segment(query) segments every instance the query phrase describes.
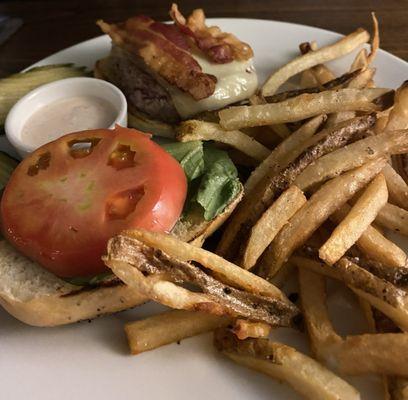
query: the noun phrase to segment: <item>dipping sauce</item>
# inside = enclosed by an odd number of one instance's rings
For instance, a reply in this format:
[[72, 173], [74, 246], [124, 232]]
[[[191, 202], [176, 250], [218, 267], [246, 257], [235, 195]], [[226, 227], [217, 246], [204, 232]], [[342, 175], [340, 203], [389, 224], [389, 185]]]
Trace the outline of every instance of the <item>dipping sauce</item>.
[[44, 144], [52, 141], [68, 133], [90, 129], [103, 128], [107, 128], [113, 123], [117, 116], [115, 108], [106, 100], [93, 96], [77, 96], [58, 100], [42, 107], [29, 117], [23, 127], [21, 135], [21, 140], [33, 147], [38, 147]]

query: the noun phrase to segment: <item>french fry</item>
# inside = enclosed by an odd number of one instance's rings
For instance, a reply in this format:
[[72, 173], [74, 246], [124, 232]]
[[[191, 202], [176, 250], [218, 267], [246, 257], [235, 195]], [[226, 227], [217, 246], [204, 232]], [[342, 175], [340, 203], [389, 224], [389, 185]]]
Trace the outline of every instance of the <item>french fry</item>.
[[309, 52], [296, 58], [276, 71], [267, 79], [262, 88], [262, 95], [265, 96], [274, 94], [278, 90], [280, 86], [293, 76], [312, 67], [341, 57], [351, 52], [355, 49], [369, 40], [369, 36], [368, 32], [362, 29], [359, 29], [331, 45], [323, 47], [316, 51]]
[[[335, 78], [335, 76], [331, 70], [324, 64], [319, 64], [311, 68], [319, 83], [323, 85], [324, 84]], [[317, 51], [318, 49], [317, 43], [314, 41], [310, 42], [310, 47], [312, 51]]]
[[367, 258], [363, 255], [357, 255], [349, 260], [353, 261], [361, 267], [378, 277], [385, 280], [402, 289], [406, 290], [408, 287], [408, 265], [397, 267], [390, 266], [389, 264], [384, 264], [379, 262], [372, 259]]
[[408, 211], [389, 203], [387, 203], [380, 211], [377, 216], [375, 222], [381, 226], [388, 229], [392, 230], [403, 235], [408, 236]]
[[408, 152], [408, 131], [401, 131], [385, 132], [379, 135], [372, 136], [362, 139], [330, 153], [320, 158], [310, 165], [295, 179], [294, 184], [304, 191], [317, 184], [331, 178], [335, 177], [344, 172], [360, 166], [368, 161], [376, 158], [393, 154], [400, 154]]
[[373, 103], [373, 100], [390, 91], [387, 89], [373, 88], [371, 89], [347, 89], [331, 90], [313, 94], [305, 94], [277, 103], [249, 106], [240, 106], [230, 107], [219, 112], [220, 124], [225, 130], [232, 130], [246, 127], [259, 126], [290, 122], [301, 120], [322, 114], [327, 114], [342, 111], [375, 111], [380, 108]]
[[331, 363], [330, 359], [333, 355], [332, 349], [342, 343], [342, 338], [336, 333], [330, 320], [326, 303], [326, 286], [325, 277], [310, 270], [303, 268], [298, 268], [299, 286], [299, 290], [301, 302], [301, 306], [307, 330], [310, 340], [312, 352], [318, 360], [327, 364]]
[[[360, 297], [370, 303], [370, 305], [379, 310], [388, 317], [398, 326], [404, 331], [407, 331], [408, 306], [407, 293], [391, 284], [375, 276], [369, 272], [359, 267], [348, 259], [343, 259], [337, 265], [340, 269], [341, 279]], [[376, 371], [380, 373], [386, 373], [383, 371]]]
[[[399, 375], [406, 376], [408, 372], [406, 368], [407, 358], [408, 334], [369, 334], [349, 336], [344, 339], [337, 335], [330, 321], [324, 301], [324, 289], [322, 277], [318, 281], [316, 273], [323, 273], [331, 277], [342, 280], [355, 290], [351, 284], [361, 287], [365, 286], [365, 291], [375, 293], [375, 296], [381, 297], [381, 293], [390, 300], [393, 295], [388, 291], [383, 291], [387, 286], [379, 280], [354, 264], [350, 264], [344, 259], [344, 263], [337, 264], [340, 269], [300, 257], [292, 257], [292, 259], [299, 268], [300, 286], [300, 291], [305, 318], [307, 328], [313, 344], [312, 348], [318, 347], [316, 351], [321, 359], [333, 365], [343, 373], [352, 374], [360, 374], [373, 373]], [[379, 288], [374, 286], [379, 283]], [[398, 290], [394, 288], [394, 292]]]
[[302, 145], [304, 143], [315, 134], [318, 129], [326, 119], [326, 115], [320, 115], [303, 124], [298, 130], [294, 132], [286, 139], [280, 143], [258, 167], [254, 169], [250, 176], [244, 185], [245, 192], [248, 194], [254, 189], [261, 179], [265, 177], [267, 173], [271, 176], [275, 174], [284, 168], [301, 154], [304, 149]]
[[[181, 241], [169, 235], [139, 230], [126, 232], [111, 239], [108, 244], [108, 255], [103, 257], [104, 261], [121, 280], [153, 300], [173, 308], [197, 311], [204, 311], [212, 314], [243, 318], [266, 323], [273, 326], [290, 324], [297, 311], [296, 307], [288, 301], [286, 297], [280, 290], [261, 278], [226, 261], [214, 254]], [[202, 292], [190, 291], [178, 285], [192, 285]], [[186, 260], [198, 262], [201, 267]], [[243, 286], [250, 290], [236, 289]]]
[[[273, 326], [281, 325], [287, 327], [296, 312], [295, 308], [288, 303], [271, 297], [259, 296], [238, 290], [219, 281], [192, 265], [176, 261], [170, 262], [164, 254], [154, 254], [148, 249], [135, 248], [129, 253], [129, 240], [125, 248], [120, 248], [122, 237], [117, 237], [110, 240], [108, 255], [103, 259], [108, 267], [125, 283], [152, 300], [172, 308], [191, 311], [200, 311], [219, 316], [247, 318], [256, 321], [265, 322]], [[203, 292], [194, 292], [179, 286], [181, 284], [193, 284], [199, 287]]]
[[400, 289], [360, 267], [347, 258], [343, 258], [333, 266], [303, 257], [297, 256], [292, 256], [290, 260], [299, 268], [307, 268], [315, 272], [343, 282], [353, 290], [358, 295], [391, 319], [394, 323], [404, 331], [408, 331], [408, 295], [404, 290]]
[[[365, 88], [370, 80], [371, 80], [375, 73], [375, 69], [369, 68], [359, 72], [345, 87], [347, 88], [360, 89]], [[325, 127], [330, 127], [347, 120], [355, 117], [355, 111], [342, 111], [329, 115], [328, 120]]]
[[[369, 325], [369, 332], [374, 333], [378, 332], [385, 333], [397, 333], [399, 330], [389, 319], [375, 310], [363, 299], [359, 298], [360, 303]], [[404, 388], [408, 389], [408, 380], [400, 377], [382, 375], [385, 394], [385, 399], [392, 400], [408, 400], [404, 399]], [[405, 395], [408, 395], [408, 391], [406, 390]]]
[[247, 320], [238, 319], [233, 323], [232, 332], [239, 338], [237, 339], [243, 340], [249, 338], [261, 338], [268, 337], [272, 329], [270, 325], [264, 323], [247, 321]]
[[176, 137], [178, 141], [185, 142], [199, 140], [205, 140], [203, 141], [213, 140], [217, 142], [224, 143], [236, 149], [260, 162], [264, 160], [270, 153], [269, 149], [241, 131], [226, 131], [220, 127], [217, 123], [206, 122], [197, 120], [189, 120], [181, 123], [178, 128]]
[[[357, 241], [356, 244], [359, 249], [371, 259], [379, 262], [392, 269], [403, 267], [407, 264], [407, 256], [404, 251], [391, 241], [375, 228], [372, 226], [368, 226]], [[334, 222], [339, 223], [345, 218], [351, 208], [346, 204], [334, 212], [330, 217]]]
[[395, 92], [394, 102], [394, 106], [390, 113], [388, 118], [388, 122], [385, 129], [389, 131], [404, 129], [408, 129], [408, 82], [404, 82], [400, 88]]
[[224, 330], [217, 330], [214, 337], [214, 341], [216, 348], [228, 357], [237, 363], [265, 374], [277, 380], [286, 382], [296, 391], [303, 395], [306, 399], [315, 400], [356, 400], [360, 399], [360, 395], [352, 386], [311, 358], [297, 351], [293, 348], [280, 343], [269, 341], [266, 339], [249, 339], [241, 341], [232, 334]]
[[[283, 92], [270, 96], [265, 97], [266, 103], [277, 103], [298, 96], [302, 94], [306, 94], [319, 93], [326, 90], [338, 89], [342, 87], [346, 87], [359, 75], [361, 71], [360, 70], [352, 72], [348, 72], [339, 77], [335, 78], [333, 74], [329, 70], [330, 79], [324, 83], [311, 88], [306, 88], [290, 90]], [[253, 105], [257, 104], [251, 103]]]
[[[255, 199], [247, 195], [239, 205], [231, 218], [217, 249], [217, 253], [231, 260], [238, 253], [239, 243], [247, 240], [250, 228], [255, 224], [265, 210], [276, 198], [280, 194], [289, 187], [299, 174], [309, 165], [322, 156], [346, 144], [353, 136], [365, 131], [375, 123], [375, 115], [366, 115], [345, 122], [336, 126], [320, 132], [309, 139], [308, 144], [311, 144], [300, 155], [278, 174], [272, 175], [271, 178], [267, 175], [256, 185], [252, 192], [256, 194]], [[238, 236], [240, 240], [234, 240]]]
[[333, 212], [344, 204], [360, 189], [372, 180], [381, 170], [385, 164], [386, 159], [379, 159], [368, 163], [357, 169], [346, 173], [324, 184], [290, 220], [288, 224], [281, 230], [275, 239], [262, 256], [259, 266], [262, 276], [271, 277], [280, 269], [283, 263], [287, 261], [294, 250], [303, 245], [306, 241], [313, 233]]
[[277, 135], [283, 139], [284, 139], [290, 136], [291, 134], [291, 132], [285, 124], [273, 124], [275, 125], [271, 125], [270, 127]]
[[[282, 139], [286, 139], [287, 138], [291, 135], [291, 131], [290, 130], [286, 125], [286, 124], [281, 123], [283, 124], [276, 124], [264, 127], [270, 129], [275, 133]], [[266, 104], [266, 101], [262, 96], [258, 95], [254, 95], [250, 97], [249, 101], [250, 105], [259, 105]]]
[[367, 50], [366, 48], [362, 48], [357, 54], [350, 68], [350, 72], [352, 72], [359, 69], [366, 69], [368, 66], [368, 55]]
[[370, 44], [371, 50], [370, 48], [370, 53], [367, 58], [368, 65], [369, 64], [371, 64], [375, 58], [378, 50], [380, 46], [380, 42], [379, 27], [378, 21], [374, 12], [371, 13], [371, 14], [373, 25], [373, 33], [372, 38]]
[[378, 135], [384, 132], [387, 124], [388, 122], [388, 115], [384, 115], [382, 116], [378, 116], [378, 117], [374, 130], [375, 135]]
[[251, 269], [268, 245], [270, 244], [281, 229], [288, 221], [307, 201], [303, 193], [295, 186], [291, 186], [263, 213], [261, 217], [252, 228], [248, 241], [245, 246], [241, 264], [242, 268], [247, 269]]
[[223, 327], [227, 326], [232, 321], [228, 318], [200, 312], [196, 312], [181, 310], [173, 310], [125, 324], [125, 331], [132, 356], [143, 352], [155, 349], [162, 346]]
[[408, 186], [405, 182], [403, 178], [393, 169], [391, 165], [387, 164], [384, 168], [382, 172], [384, 174], [386, 181], [391, 203], [408, 210]]
[[303, 71], [301, 75], [300, 86], [303, 88], [308, 88], [315, 87], [319, 85], [319, 83], [317, 79], [312, 70], [308, 69], [304, 71]]
[[329, 82], [334, 79], [335, 79], [335, 77], [332, 71], [324, 64], [319, 64], [314, 67], [313, 66], [313, 71], [316, 77], [318, 82], [323, 85]]
[[338, 261], [355, 242], [357, 242], [366, 229], [369, 227], [376, 217], [379, 211], [386, 203], [388, 199], [388, 195], [387, 186], [383, 175], [379, 174], [369, 185], [345, 218], [334, 230], [329, 238], [319, 250], [319, 256], [322, 260], [331, 265]]
[[262, 278], [248, 271], [246, 271], [234, 264], [211, 252], [191, 245], [181, 241], [171, 235], [152, 232], [144, 230], [132, 230], [123, 232], [126, 237], [142, 241], [146, 245], [154, 249], [159, 250], [178, 260], [186, 262], [191, 261], [197, 262], [221, 277], [225, 278], [235, 286], [251, 293], [267, 296], [275, 297], [286, 301], [286, 296], [277, 288]]
[[378, 373], [386, 375], [394, 375], [404, 377], [408, 377], [408, 334], [404, 333], [385, 333], [383, 334], [368, 334], [353, 336], [348, 336], [345, 340], [338, 354], [339, 369], [342, 373], [354, 375], [373, 373]]

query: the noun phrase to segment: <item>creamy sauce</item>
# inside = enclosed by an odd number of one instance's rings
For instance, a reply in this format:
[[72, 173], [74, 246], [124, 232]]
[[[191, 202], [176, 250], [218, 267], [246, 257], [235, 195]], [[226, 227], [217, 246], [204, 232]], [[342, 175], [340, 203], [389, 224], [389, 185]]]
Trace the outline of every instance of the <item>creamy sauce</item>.
[[216, 64], [208, 60], [199, 54], [193, 54], [194, 57], [201, 66], [203, 71], [208, 74], [211, 74], [217, 77], [217, 84], [214, 92], [210, 97], [197, 101], [192, 101], [191, 96], [179, 90], [173, 86], [165, 85], [171, 96], [175, 107], [182, 118], [185, 119], [201, 112], [206, 111], [219, 109], [228, 105], [248, 98], [255, 93], [258, 85], [258, 81], [252, 59], [245, 61], [234, 61], [224, 64]]
[[113, 106], [106, 100], [93, 96], [76, 96], [55, 101], [41, 108], [28, 118], [22, 129], [21, 138], [24, 142], [33, 147], [37, 147], [54, 140], [65, 134], [72, 132], [100, 128], [108, 128], [114, 121], [117, 115]]

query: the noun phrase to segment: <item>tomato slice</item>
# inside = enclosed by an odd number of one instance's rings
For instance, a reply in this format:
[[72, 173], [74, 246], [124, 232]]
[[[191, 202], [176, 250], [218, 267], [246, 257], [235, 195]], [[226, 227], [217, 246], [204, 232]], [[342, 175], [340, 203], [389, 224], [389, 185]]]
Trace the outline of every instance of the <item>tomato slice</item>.
[[101, 129], [72, 133], [41, 147], [20, 163], [12, 175], [3, 195], [1, 209], [3, 232], [7, 239], [24, 254], [60, 277], [73, 277], [94, 275], [107, 270], [100, 258], [105, 252], [108, 239], [123, 230], [137, 227], [160, 232], [170, 231], [181, 214], [186, 196], [187, 186], [185, 175], [177, 161], [151, 140], [149, 136], [138, 131], [117, 126], [114, 130]]

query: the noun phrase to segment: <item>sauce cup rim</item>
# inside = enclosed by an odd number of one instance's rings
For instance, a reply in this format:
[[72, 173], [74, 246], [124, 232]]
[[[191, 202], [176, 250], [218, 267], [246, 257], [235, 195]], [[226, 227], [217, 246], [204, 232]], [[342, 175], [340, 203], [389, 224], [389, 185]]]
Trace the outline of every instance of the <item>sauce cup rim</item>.
[[[112, 94], [109, 99], [106, 95], [99, 97], [108, 101], [115, 106], [118, 111], [114, 120], [108, 128], [111, 129], [117, 124], [124, 126], [127, 125], [127, 101], [122, 91], [117, 87], [109, 82], [97, 78], [87, 77], [72, 77], [59, 80], [42, 85], [32, 90], [26, 94], [15, 103], [10, 110], [6, 118], [4, 126], [7, 139], [17, 151], [20, 156], [24, 157], [36, 149], [24, 142], [21, 137], [21, 132], [22, 128], [26, 122], [38, 109], [34, 109], [31, 113], [23, 113], [24, 106], [28, 103], [43, 100], [44, 105], [49, 104], [56, 99], [46, 102], [47, 92], [55, 90], [68, 85], [72, 88], [75, 84], [82, 93], [77, 95], [87, 95], [87, 89], [90, 85], [104, 87], [109, 89]], [[72, 93], [67, 95], [63, 94], [57, 98], [61, 100], [65, 98], [73, 97]], [[92, 92], [92, 96], [99, 96]]]

